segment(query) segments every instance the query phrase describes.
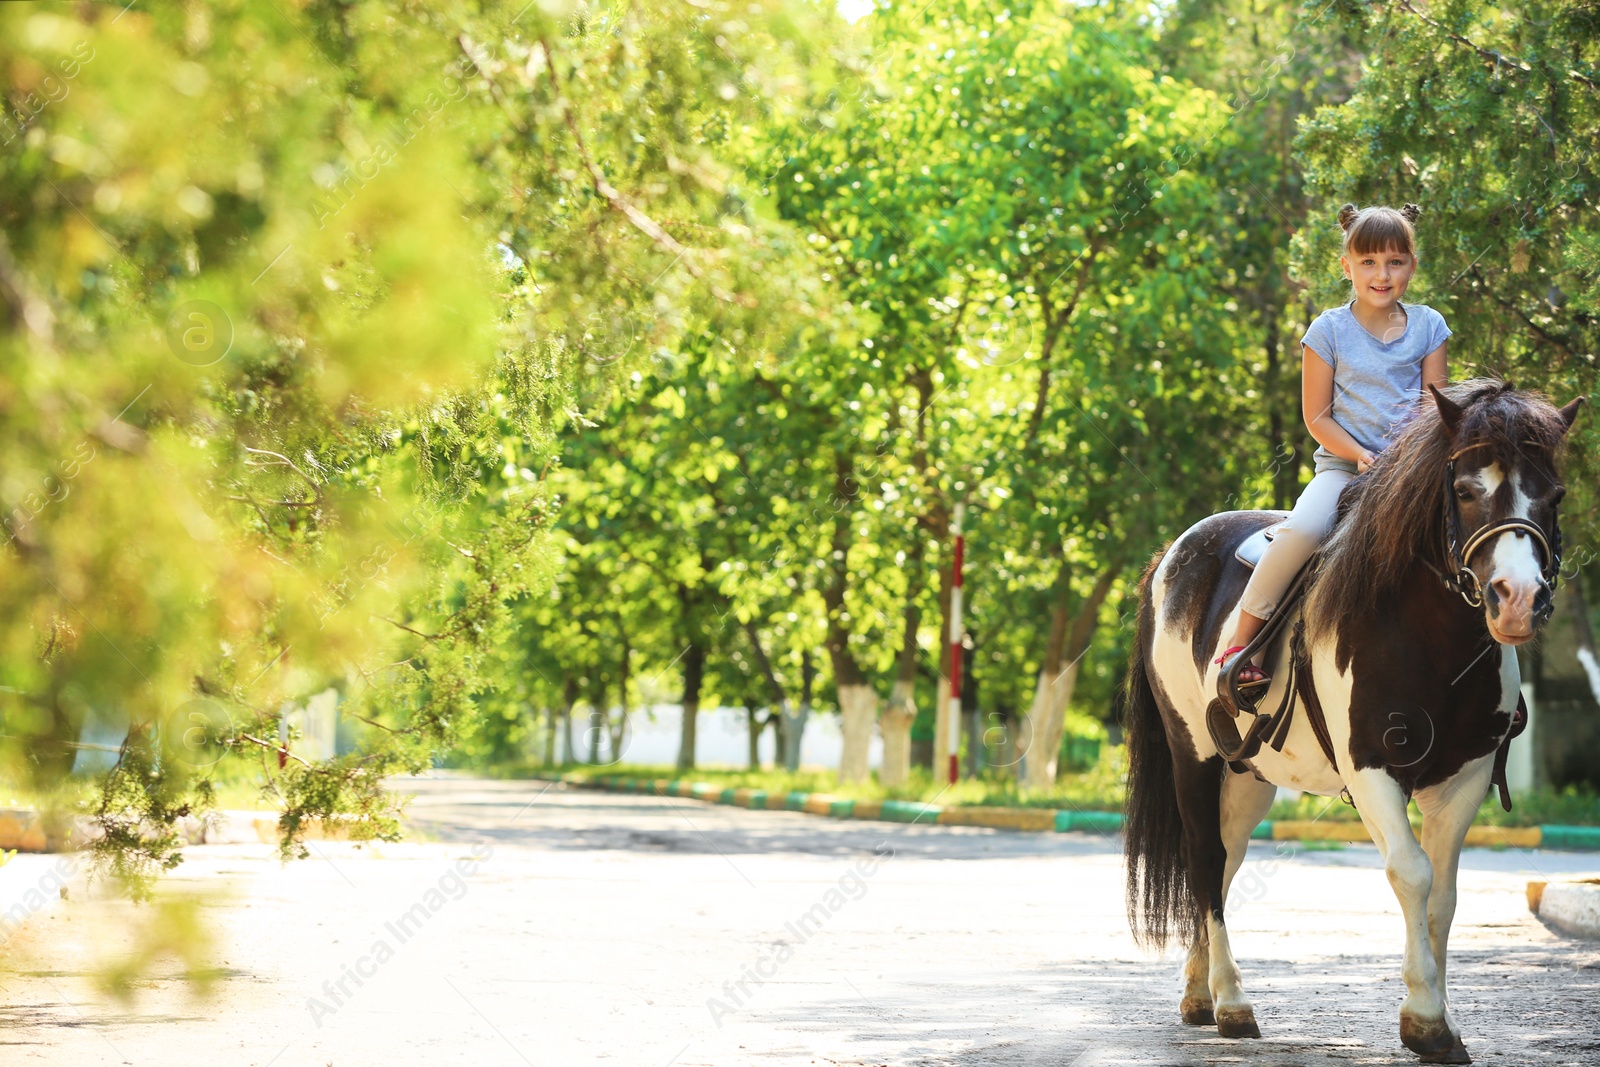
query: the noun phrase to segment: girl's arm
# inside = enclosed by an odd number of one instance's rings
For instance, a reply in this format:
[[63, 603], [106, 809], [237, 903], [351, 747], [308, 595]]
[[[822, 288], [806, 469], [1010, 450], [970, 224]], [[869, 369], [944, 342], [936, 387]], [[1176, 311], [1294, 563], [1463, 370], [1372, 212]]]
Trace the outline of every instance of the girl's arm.
[[1421, 391], [1426, 394], [1428, 385], [1433, 384], [1442, 391], [1448, 383], [1447, 356], [1446, 352], [1447, 342], [1443, 342], [1432, 352], [1425, 356], [1422, 362], [1422, 377]]
[[1303, 345], [1302, 397], [1303, 415], [1307, 428], [1315, 440], [1335, 455], [1361, 466], [1372, 459], [1371, 454], [1350, 435], [1332, 416], [1334, 385], [1334, 369], [1308, 346]]

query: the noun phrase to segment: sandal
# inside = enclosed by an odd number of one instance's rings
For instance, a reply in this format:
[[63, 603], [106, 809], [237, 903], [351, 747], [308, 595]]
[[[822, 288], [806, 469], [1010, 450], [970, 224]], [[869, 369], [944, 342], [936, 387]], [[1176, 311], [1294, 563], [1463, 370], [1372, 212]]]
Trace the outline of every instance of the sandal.
[[[1241, 691], [1253, 689], [1270, 684], [1271, 678], [1262, 668], [1252, 663], [1247, 662], [1240, 668], [1237, 678], [1237, 686]], [[1226, 674], [1234, 654], [1243, 652], [1245, 646], [1235, 646], [1226, 650], [1215, 662], [1223, 667], [1222, 673]]]

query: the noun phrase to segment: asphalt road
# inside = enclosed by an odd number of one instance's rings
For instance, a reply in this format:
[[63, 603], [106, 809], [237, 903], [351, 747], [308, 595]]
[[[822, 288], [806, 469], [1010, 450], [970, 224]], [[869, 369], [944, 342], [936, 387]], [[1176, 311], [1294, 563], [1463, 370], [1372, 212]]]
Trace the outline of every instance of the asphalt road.
[[[281, 867], [266, 845], [194, 847], [169, 888], [204, 895], [221, 978], [209, 999], [197, 999], [164, 960], [128, 1007], [98, 996], [93, 971], [136, 947], [129, 906], [74, 887], [69, 901], [47, 900], [3, 946], [11, 967], [0, 986], [0, 1064], [246, 1067], [409, 1065], [768, 1065], [1415, 1064], [1398, 1042], [1400, 915], [1372, 847], [1309, 851], [1258, 842], [1229, 902], [1232, 939], [1265, 1038], [1235, 1043], [1178, 1022], [1180, 955], [1157, 960], [1135, 950], [1125, 930], [1118, 839], [852, 822], [519, 783], [442, 779], [411, 782], [416, 841], [372, 848], [316, 842], [314, 859]], [[1600, 1064], [1600, 943], [1563, 938], [1529, 916], [1522, 893], [1529, 878], [1600, 872], [1600, 855], [1472, 851], [1465, 856], [1451, 962], [1453, 1008], [1477, 1063]], [[53, 857], [22, 857], [0, 872], [0, 908], [49, 878]]]

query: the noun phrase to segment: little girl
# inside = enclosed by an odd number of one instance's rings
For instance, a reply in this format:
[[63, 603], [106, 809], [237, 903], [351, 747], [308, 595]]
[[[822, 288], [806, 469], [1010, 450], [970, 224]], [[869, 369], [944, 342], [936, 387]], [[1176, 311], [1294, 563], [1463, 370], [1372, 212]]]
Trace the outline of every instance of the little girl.
[[[1352, 302], [1323, 312], [1308, 328], [1302, 340], [1303, 370], [1302, 405], [1307, 428], [1320, 446], [1315, 453], [1314, 476], [1264, 552], [1241, 596], [1239, 620], [1230, 646], [1216, 662], [1225, 669], [1273, 613], [1288, 584], [1331, 529], [1339, 496], [1346, 484], [1375, 461], [1375, 455], [1390, 443], [1418, 393], [1431, 383], [1442, 389], [1447, 384], [1446, 341], [1451, 332], [1438, 312], [1424, 305], [1400, 303], [1417, 265], [1413, 224], [1422, 209], [1407, 203], [1400, 211], [1377, 205], [1360, 210], [1346, 203], [1337, 216], [1344, 233], [1340, 262], [1344, 274], [1353, 284]], [[1239, 670], [1238, 687], [1247, 692], [1270, 684], [1270, 677], [1261, 669], [1259, 653]]]

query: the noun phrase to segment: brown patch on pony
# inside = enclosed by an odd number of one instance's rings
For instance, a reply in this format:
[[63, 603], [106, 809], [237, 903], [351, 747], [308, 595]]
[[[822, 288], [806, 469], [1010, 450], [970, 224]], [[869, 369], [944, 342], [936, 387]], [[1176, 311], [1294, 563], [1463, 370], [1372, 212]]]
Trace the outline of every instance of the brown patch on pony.
[[1458, 462], [1458, 474], [1498, 461], [1507, 473], [1516, 467], [1519, 453], [1532, 448], [1547, 450], [1551, 459], [1565, 440], [1568, 424], [1559, 410], [1538, 392], [1515, 392], [1509, 382], [1478, 377], [1449, 386], [1442, 392], [1462, 411], [1454, 436], [1449, 432], [1431, 395], [1420, 394], [1413, 402], [1400, 434], [1365, 473], [1352, 480], [1342, 493], [1333, 533], [1317, 553], [1316, 574], [1304, 609], [1309, 640], [1342, 639], [1346, 626], [1360, 626], [1392, 598], [1422, 554], [1436, 568], [1444, 565], [1443, 527], [1448, 500], [1445, 476], [1447, 457], [1464, 446], [1480, 444]]

